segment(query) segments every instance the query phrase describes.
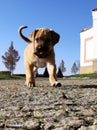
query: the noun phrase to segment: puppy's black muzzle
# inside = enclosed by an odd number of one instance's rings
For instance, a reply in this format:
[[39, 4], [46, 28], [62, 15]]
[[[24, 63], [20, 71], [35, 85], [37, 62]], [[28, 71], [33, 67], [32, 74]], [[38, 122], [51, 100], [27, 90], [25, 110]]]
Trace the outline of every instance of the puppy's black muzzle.
[[47, 46], [40, 45], [42, 46], [39, 46], [36, 48], [37, 52], [45, 52], [49, 49], [48, 48]]
[[33, 53], [36, 55], [40, 58], [46, 58], [49, 54], [49, 48], [46, 46], [40, 45], [42, 46], [39, 46], [37, 47], [35, 52]]

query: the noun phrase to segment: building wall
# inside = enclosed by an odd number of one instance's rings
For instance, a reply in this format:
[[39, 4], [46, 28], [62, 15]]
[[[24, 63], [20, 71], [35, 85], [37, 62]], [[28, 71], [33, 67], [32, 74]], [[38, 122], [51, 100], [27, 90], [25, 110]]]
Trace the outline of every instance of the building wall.
[[94, 56], [94, 60], [97, 60], [97, 10], [96, 8], [93, 12], [92, 10], [93, 23], [93, 29], [94, 43], [94, 47], [93, 52]]
[[91, 72], [96, 72], [97, 74], [97, 60], [94, 60], [93, 63], [93, 67], [92, 65], [93, 71]]
[[97, 72], [97, 9], [93, 10], [92, 9], [93, 24], [93, 26], [89, 28], [87, 28], [81, 31], [80, 34], [80, 72], [81, 74], [90, 73]]
[[89, 66], [85, 67], [80, 67], [80, 74], [86, 74], [94, 72], [93, 71], [93, 70], [92, 66]]
[[94, 41], [93, 34], [93, 28], [91, 28], [85, 31], [80, 33], [81, 44], [80, 49], [80, 64], [82, 67], [91, 66], [93, 65], [93, 60], [92, 62], [93, 58], [93, 39]]

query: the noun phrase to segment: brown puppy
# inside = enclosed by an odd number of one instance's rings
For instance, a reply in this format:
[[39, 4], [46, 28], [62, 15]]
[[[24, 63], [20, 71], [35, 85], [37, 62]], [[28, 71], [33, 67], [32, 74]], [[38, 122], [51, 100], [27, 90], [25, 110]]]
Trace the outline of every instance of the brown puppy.
[[57, 82], [56, 73], [55, 56], [54, 49], [54, 45], [58, 42], [60, 37], [59, 34], [58, 34], [52, 30], [45, 28], [39, 28], [35, 30], [32, 33], [31, 31], [30, 37], [29, 39], [22, 34], [22, 29], [27, 28], [27, 26], [21, 26], [18, 31], [22, 39], [28, 43], [29, 43], [24, 52], [24, 61], [26, 72], [26, 85], [29, 87], [31, 87], [31, 85], [35, 86], [35, 83], [34, 74], [37, 69], [37, 68], [42, 67], [43, 67], [47, 66], [49, 74], [49, 78], [51, 86], [61, 86], [61, 83]]

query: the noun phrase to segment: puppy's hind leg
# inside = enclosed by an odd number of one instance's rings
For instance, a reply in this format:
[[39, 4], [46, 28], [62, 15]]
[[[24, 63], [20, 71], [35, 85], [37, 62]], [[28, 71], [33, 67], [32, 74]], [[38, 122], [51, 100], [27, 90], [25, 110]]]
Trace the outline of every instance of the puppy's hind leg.
[[37, 72], [38, 68], [35, 66], [33, 68], [33, 72], [35, 78], [37, 76]]

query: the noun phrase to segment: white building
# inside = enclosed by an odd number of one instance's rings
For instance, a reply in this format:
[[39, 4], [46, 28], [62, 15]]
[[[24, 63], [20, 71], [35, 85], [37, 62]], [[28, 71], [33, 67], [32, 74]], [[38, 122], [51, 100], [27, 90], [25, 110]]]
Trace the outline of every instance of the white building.
[[97, 8], [93, 9], [92, 8], [92, 13], [93, 25], [90, 27], [85, 29], [80, 32], [80, 42], [81, 40], [80, 49], [80, 72], [81, 74], [88, 73], [92, 73], [97, 72]]

